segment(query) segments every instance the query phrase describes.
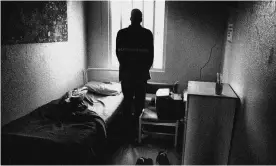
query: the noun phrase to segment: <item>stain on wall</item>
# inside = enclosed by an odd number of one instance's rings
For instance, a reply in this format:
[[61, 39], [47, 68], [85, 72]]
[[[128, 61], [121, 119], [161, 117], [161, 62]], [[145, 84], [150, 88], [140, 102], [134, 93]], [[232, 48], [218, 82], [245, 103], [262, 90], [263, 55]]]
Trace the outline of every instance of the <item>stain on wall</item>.
[[[166, 1], [166, 8], [165, 33], [165, 47], [164, 51], [165, 57], [165, 72], [151, 72], [152, 79], [149, 81], [166, 82], [175, 82], [176, 80], [180, 81], [180, 85], [179, 92], [186, 88], [189, 80], [200, 80], [200, 69], [209, 59], [211, 48], [215, 45], [209, 62], [203, 70], [202, 68], [202, 81], [216, 81], [216, 73], [220, 71], [221, 60], [222, 56], [222, 50], [224, 47], [224, 40], [227, 18], [228, 17], [223, 2], [198, 2]], [[87, 53], [88, 59], [88, 67], [95, 68], [109, 68], [108, 57], [108, 14], [107, 2], [90, 2], [88, 5], [88, 27], [87, 31], [88, 37]], [[90, 79], [108, 79], [118, 81], [117, 76], [119, 71], [110, 71], [94, 70], [89, 75]]]
[[24, 44], [6, 45], [1, 47], [1, 122], [1, 126], [28, 113], [38, 107], [60, 97], [67, 91], [83, 84], [83, 76], [82, 71], [85, 67], [86, 63], [86, 52], [84, 12], [84, 6], [83, 2], [71, 1], [67, 1], [68, 21], [68, 41], [66, 42], [45, 43], [33, 44]]
[[67, 18], [67, 1], [49, 1], [45, 2], [33, 1], [19, 1], [15, 2], [9, 1], [4, 1], [1, 5], [1, 19], [2, 23], [1, 34], [2, 32], [1, 38], [2, 44], [8, 44], [31, 43], [38, 43], [57, 42], [68, 41]]
[[276, 118], [276, 76], [276, 64], [274, 51], [276, 47], [276, 12], [275, 1], [260, 1], [258, 2], [244, 2], [240, 3], [239, 8], [233, 12], [232, 17], [234, 24], [233, 42], [226, 44], [224, 64], [228, 70], [223, 70], [223, 74], [239, 97], [241, 101], [241, 105], [236, 114], [236, 120], [233, 135], [231, 153], [229, 160], [229, 164], [236, 164], [240, 165], [251, 164], [276, 164], [276, 128], [275, 124]]

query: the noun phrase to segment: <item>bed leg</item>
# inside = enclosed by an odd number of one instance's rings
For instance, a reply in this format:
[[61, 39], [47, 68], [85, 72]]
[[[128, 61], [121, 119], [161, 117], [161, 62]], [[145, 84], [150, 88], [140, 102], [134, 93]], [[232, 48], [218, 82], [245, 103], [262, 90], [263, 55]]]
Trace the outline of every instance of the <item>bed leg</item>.
[[177, 147], [177, 143], [178, 133], [179, 121], [177, 120], [175, 128], [175, 139], [174, 146]]

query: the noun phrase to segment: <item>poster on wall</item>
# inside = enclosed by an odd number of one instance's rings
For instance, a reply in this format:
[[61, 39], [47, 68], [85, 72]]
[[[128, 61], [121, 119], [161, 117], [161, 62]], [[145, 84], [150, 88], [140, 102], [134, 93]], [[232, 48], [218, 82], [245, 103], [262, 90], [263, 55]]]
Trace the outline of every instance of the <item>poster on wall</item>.
[[1, 44], [4, 45], [18, 44], [35, 43], [64, 42], [68, 40], [67, 9], [67, 1], [1, 1], [1, 20], [2, 25], [1, 30]]

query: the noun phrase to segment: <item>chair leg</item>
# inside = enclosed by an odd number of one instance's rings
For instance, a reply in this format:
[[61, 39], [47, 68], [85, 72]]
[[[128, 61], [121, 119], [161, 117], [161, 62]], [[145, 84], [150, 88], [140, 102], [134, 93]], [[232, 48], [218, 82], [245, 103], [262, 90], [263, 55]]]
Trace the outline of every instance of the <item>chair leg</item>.
[[175, 131], [175, 137], [174, 146], [177, 147], [177, 143], [178, 133], [179, 121], [176, 122]]
[[141, 132], [142, 128], [141, 119], [139, 116], [139, 129], [138, 133], [139, 131], [138, 136], [138, 143], [141, 143], [142, 131]]

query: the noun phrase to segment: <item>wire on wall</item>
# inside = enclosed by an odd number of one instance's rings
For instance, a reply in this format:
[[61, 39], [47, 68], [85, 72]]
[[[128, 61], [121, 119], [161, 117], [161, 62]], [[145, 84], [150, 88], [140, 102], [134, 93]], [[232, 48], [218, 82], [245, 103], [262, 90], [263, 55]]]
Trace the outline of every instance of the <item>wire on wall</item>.
[[215, 44], [214, 44], [211, 49], [210, 52], [208, 60], [200, 69], [200, 81], [201, 79], [201, 73], [203, 68], [206, 67], [206, 66], [209, 62], [211, 58], [213, 48], [217, 45]]

